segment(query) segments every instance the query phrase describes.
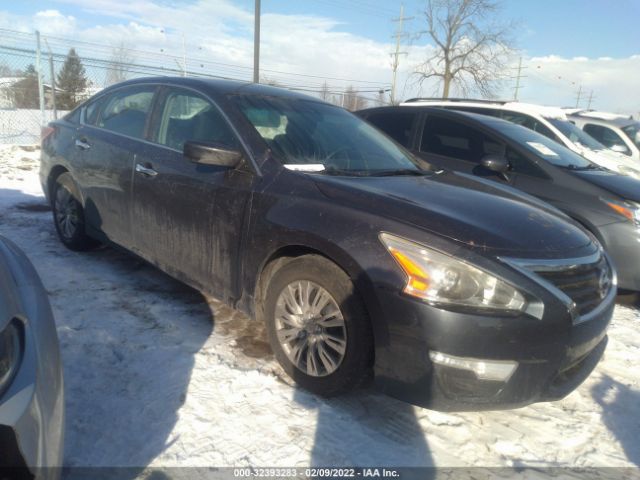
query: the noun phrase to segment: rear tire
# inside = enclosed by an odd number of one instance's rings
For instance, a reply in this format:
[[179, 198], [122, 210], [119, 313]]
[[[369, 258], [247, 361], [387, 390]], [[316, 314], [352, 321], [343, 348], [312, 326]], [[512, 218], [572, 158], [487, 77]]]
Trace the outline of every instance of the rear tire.
[[54, 224], [59, 238], [64, 245], [71, 250], [76, 251], [86, 251], [96, 246], [98, 242], [90, 237], [86, 233], [84, 211], [81, 204], [78, 190], [70, 173], [63, 173], [57, 177], [53, 185], [51, 200]]
[[332, 396], [352, 390], [369, 377], [373, 355], [373, 339], [370, 322], [362, 301], [357, 294], [350, 278], [336, 265], [320, 255], [306, 255], [286, 261], [268, 278], [262, 313], [263, 312], [272, 349], [278, 361], [290, 377], [303, 388], [323, 396]]

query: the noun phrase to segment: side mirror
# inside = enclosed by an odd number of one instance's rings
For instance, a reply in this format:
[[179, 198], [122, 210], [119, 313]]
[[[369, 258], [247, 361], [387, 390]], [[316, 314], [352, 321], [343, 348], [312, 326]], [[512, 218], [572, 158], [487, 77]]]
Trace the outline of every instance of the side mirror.
[[509, 169], [509, 164], [505, 157], [498, 155], [487, 155], [481, 160], [481, 165], [488, 170], [497, 173], [501, 174], [505, 174]]
[[207, 165], [213, 165], [233, 168], [237, 166], [240, 162], [242, 155], [240, 151], [219, 145], [189, 141], [184, 144], [183, 153], [186, 158], [195, 163]]

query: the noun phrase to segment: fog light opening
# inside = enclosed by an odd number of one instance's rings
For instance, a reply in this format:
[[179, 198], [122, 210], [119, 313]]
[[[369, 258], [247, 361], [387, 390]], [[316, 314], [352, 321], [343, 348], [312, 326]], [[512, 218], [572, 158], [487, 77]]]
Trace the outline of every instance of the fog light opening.
[[435, 351], [429, 351], [429, 357], [432, 362], [438, 365], [470, 371], [474, 373], [479, 380], [496, 381], [507, 382], [516, 370], [519, 362], [511, 361], [485, 360], [454, 356]]

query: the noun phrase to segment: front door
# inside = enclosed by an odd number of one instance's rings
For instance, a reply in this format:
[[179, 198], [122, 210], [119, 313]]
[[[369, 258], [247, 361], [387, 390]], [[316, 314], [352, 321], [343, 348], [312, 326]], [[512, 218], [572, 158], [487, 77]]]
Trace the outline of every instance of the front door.
[[154, 113], [153, 141], [143, 154], [136, 154], [133, 181], [133, 198], [132, 221], [136, 251], [168, 272], [206, 291], [227, 297], [233, 289], [244, 215], [254, 177], [253, 173], [247, 169], [198, 164], [184, 157], [182, 148], [187, 141], [207, 142], [240, 150], [240, 143], [217, 107], [203, 96], [193, 91], [173, 87], [164, 89]]

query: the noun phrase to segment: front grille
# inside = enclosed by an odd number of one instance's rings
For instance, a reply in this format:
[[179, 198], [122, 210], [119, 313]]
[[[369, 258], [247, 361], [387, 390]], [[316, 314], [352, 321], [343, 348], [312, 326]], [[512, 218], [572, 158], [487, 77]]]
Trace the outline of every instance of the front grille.
[[605, 257], [601, 255], [595, 262], [584, 264], [577, 264], [551, 268], [538, 265], [532, 269], [535, 273], [567, 295], [576, 305], [576, 309], [580, 316], [589, 313], [599, 306], [612, 287], [612, 272]]

